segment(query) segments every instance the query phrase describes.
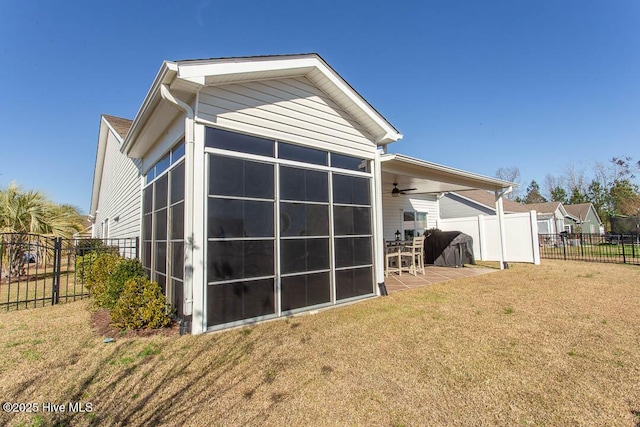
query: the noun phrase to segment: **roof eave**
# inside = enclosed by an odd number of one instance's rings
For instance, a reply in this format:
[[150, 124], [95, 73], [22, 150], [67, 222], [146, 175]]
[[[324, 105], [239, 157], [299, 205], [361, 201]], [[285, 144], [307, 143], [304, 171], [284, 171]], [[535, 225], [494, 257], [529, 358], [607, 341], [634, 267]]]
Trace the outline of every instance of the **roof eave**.
[[162, 84], [169, 84], [174, 80], [178, 70], [175, 62], [165, 61], [156, 76], [140, 108], [135, 117], [127, 135], [122, 145], [121, 150], [126, 156], [130, 153], [132, 146], [157, 105], [161, 101], [160, 88]]
[[318, 54], [308, 54], [271, 56], [215, 59], [191, 61], [180, 61], [176, 63], [178, 70], [178, 78], [201, 86], [224, 84], [232, 76], [231, 82], [237, 82], [257, 80], [267, 78], [269, 72], [290, 71], [287, 76], [296, 76], [307, 77], [330, 97], [336, 99], [335, 94], [327, 92], [326, 87], [337, 91], [337, 95], [344, 95], [349, 104], [365, 114], [368, 119], [367, 123], [361, 122], [364, 127], [374, 138], [373, 142], [380, 146], [399, 140], [403, 135], [370, 104]]
[[486, 184], [490, 187], [497, 189], [504, 189], [510, 187], [517, 187], [518, 183], [509, 182], [462, 170], [423, 160], [400, 154], [385, 154], [381, 156], [381, 162], [396, 160], [418, 166], [427, 168], [445, 173], [454, 174], [468, 179], [477, 181]]

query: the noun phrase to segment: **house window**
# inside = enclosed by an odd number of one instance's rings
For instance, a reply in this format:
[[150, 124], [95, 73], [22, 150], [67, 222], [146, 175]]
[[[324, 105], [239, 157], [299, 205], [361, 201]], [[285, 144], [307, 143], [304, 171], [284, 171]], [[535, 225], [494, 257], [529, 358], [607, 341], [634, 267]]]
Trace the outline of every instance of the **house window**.
[[281, 313], [286, 314], [350, 298], [373, 294], [371, 180], [367, 160], [306, 147], [213, 129], [207, 129], [205, 143], [208, 161], [207, 224], [207, 323], [210, 328], [273, 317]]
[[106, 240], [109, 236], [109, 220], [107, 217], [102, 223], [102, 228], [101, 237]]
[[177, 144], [158, 161], [150, 168], [145, 176], [145, 182], [148, 184], [172, 166], [176, 164], [183, 158], [185, 153], [185, 149], [184, 140], [182, 140]]
[[403, 231], [405, 240], [410, 240], [414, 237], [418, 237], [424, 234], [424, 232], [427, 228], [427, 212], [407, 211], [403, 211]]
[[142, 248], [142, 263], [148, 277], [160, 285], [169, 302], [177, 311], [178, 317], [182, 316], [183, 304], [184, 250], [184, 205], [185, 181], [184, 142], [181, 141], [155, 165], [151, 168], [145, 179], [150, 183], [143, 189]]

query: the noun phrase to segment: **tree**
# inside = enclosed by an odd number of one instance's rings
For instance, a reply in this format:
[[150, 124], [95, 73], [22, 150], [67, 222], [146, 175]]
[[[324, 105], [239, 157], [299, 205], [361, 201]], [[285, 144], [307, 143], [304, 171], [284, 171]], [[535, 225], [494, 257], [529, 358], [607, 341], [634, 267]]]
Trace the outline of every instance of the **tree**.
[[610, 199], [608, 192], [604, 188], [600, 182], [594, 179], [591, 182], [588, 188], [587, 195], [588, 199], [593, 205], [600, 218], [603, 223], [607, 223], [611, 211], [609, 199]]
[[545, 177], [542, 185], [544, 194], [548, 199], [556, 201], [554, 197], [555, 192], [557, 198], [559, 195], [558, 189], [564, 190], [566, 199], [566, 191], [564, 183], [564, 178], [555, 176], [548, 173]]
[[581, 189], [577, 187], [573, 187], [572, 189], [571, 187], [571, 194], [569, 200], [569, 204], [579, 204], [588, 202], [588, 199], [586, 193], [581, 190]]
[[634, 170], [640, 170], [640, 161], [635, 162], [632, 157], [625, 156], [623, 157], [613, 157], [611, 160], [615, 170], [615, 175], [616, 179], [630, 180], [635, 178]]
[[566, 191], [562, 187], [558, 186], [554, 188], [553, 188], [550, 193], [551, 198], [550, 196], [551, 201], [555, 201], [560, 202], [564, 204], [567, 204], [568, 199]]
[[584, 199], [584, 195], [586, 194], [587, 190], [585, 182], [586, 181], [584, 169], [577, 169], [575, 165], [571, 164], [564, 168], [564, 181], [567, 186], [564, 186], [570, 195], [570, 203], [581, 203], [577, 202], [571, 201], [572, 199], [577, 200]]
[[614, 213], [625, 215], [634, 215], [638, 213], [640, 209], [640, 196], [638, 193], [638, 187], [626, 179], [619, 179], [621, 180], [616, 180], [610, 190], [611, 201]]
[[[498, 169], [495, 174], [495, 177], [501, 179], [501, 180], [518, 184], [520, 183], [520, 172], [518, 167], [513, 166], [511, 167], [502, 167]], [[518, 198], [519, 192], [518, 188], [514, 187], [512, 191], [506, 195], [507, 199], [511, 200], [515, 200]]]
[[523, 200], [524, 204], [541, 203], [548, 201], [540, 194], [540, 189], [538, 183], [533, 179], [527, 188], [527, 192]]
[[41, 192], [32, 190], [24, 191], [15, 183], [11, 183], [8, 187], [0, 191], [0, 232], [9, 234], [9, 245], [12, 250], [9, 255], [10, 274], [19, 275], [24, 271], [25, 253], [28, 249], [28, 233], [40, 234], [49, 236], [70, 238], [75, 233], [83, 229], [83, 220], [77, 209], [68, 205], [59, 205], [52, 202]]

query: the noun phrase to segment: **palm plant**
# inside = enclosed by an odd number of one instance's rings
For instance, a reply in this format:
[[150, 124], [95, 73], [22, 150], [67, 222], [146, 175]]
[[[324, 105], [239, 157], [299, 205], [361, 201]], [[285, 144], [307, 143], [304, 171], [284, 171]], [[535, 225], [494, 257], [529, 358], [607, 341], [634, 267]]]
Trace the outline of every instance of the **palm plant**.
[[0, 191], [0, 233], [7, 233], [8, 241], [2, 245], [11, 248], [8, 255], [9, 259], [9, 270], [11, 275], [19, 275], [24, 273], [25, 251], [28, 247], [29, 233], [49, 236], [70, 238], [75, 233], [82, 230], [82, 217], [76, 208], [68, 205], [59, 205], [49, 201], [43, 193], [33, 190], [23, 191], [16, 183], [11, 183], [8, 187]]

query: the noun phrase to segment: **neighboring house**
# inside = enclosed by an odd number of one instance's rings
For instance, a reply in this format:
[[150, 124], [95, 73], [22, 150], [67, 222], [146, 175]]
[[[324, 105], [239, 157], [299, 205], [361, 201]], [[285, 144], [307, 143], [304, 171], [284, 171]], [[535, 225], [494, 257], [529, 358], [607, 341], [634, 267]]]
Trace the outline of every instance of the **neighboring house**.
[[[495, 195], [484, 190], [469, 190], [448, 193], [443, 195], [439, 201], [440, 218], [444, 219], [468, 217], [483, 215], [495, 215], [496, 209], [492, 206]], [[504, 213], [511, 213], [528, 212], [535, 209], [538, 226], [538, 233], [543, 234], [553, 234], [565, 231], [571, 231], [570, 221], [574, 221], [578, 219], [569, 213], [561, 202], [550, 202], [531, 204], [522, 204], [508, 200], [504, 200]]]
[[[495, 204], [495, 195], [486, 191], [475, 189], [470, 190], [445, 193], [440, 197], [439, 202], [440, 218], [445, 219], [468, 217], [483, 215], [495, 215], [496, 211]], [[523, 209], [521, 204], [504, 198], [503, 203], [505, 213], [527, 212], [527, 209]]]
[[604, 228], [599, 216], [592, 203], [581, 203], [583, 204], [568, 205], [564, 205], [565, 210], [571, 216], [565, 217], [565, 224], [570, 226], [572, 232], [579, 232], [591, 234], [604, 234]]
[[[169, 301], [195, 334], [327, 307], [379, 295], [384, 281], [384, 240], [394, 240], [396, 230], [409, 237], [435, 225], [439, 216], [437, 197], [444, 192], [479, 188], [503, 194], [513, 184], [398, 154], [387, 154], [387, 146], [403, 136], [317, 54], [291, 55], [164, 62], [133, 121], [103, 115], [101, 122], [90, 215], [94, 222], [94, 237], [140, 237], [141, 261], [149, 277], [161, 285]], [[503, 206], [493, 199], [500, 216]], [[393, 192], [395, 182], [399, 188], [412, 190]]]
[[106, 115], [102, 115], [100, 125], [89, 220], [93, 223], [91, 237], [106, 239], [113, 237], [122, 238], [140, 236], [140, 222], [141, 208], [140, 203], [141, 191], [141, 161], [123, 156], [121, 152], [122, 144], [132, 124], [131, 120]]
[[528, 210], [535, 210], [537, 214], [538, 230], [539, 234], [554, 234], [566, 231], [571, 232], [571, 228], [568, 222], [574, 218], [566, 211], [564, 205], [560, 202], [544, 202], [546, 203], [527, 204], [521, 205]]

